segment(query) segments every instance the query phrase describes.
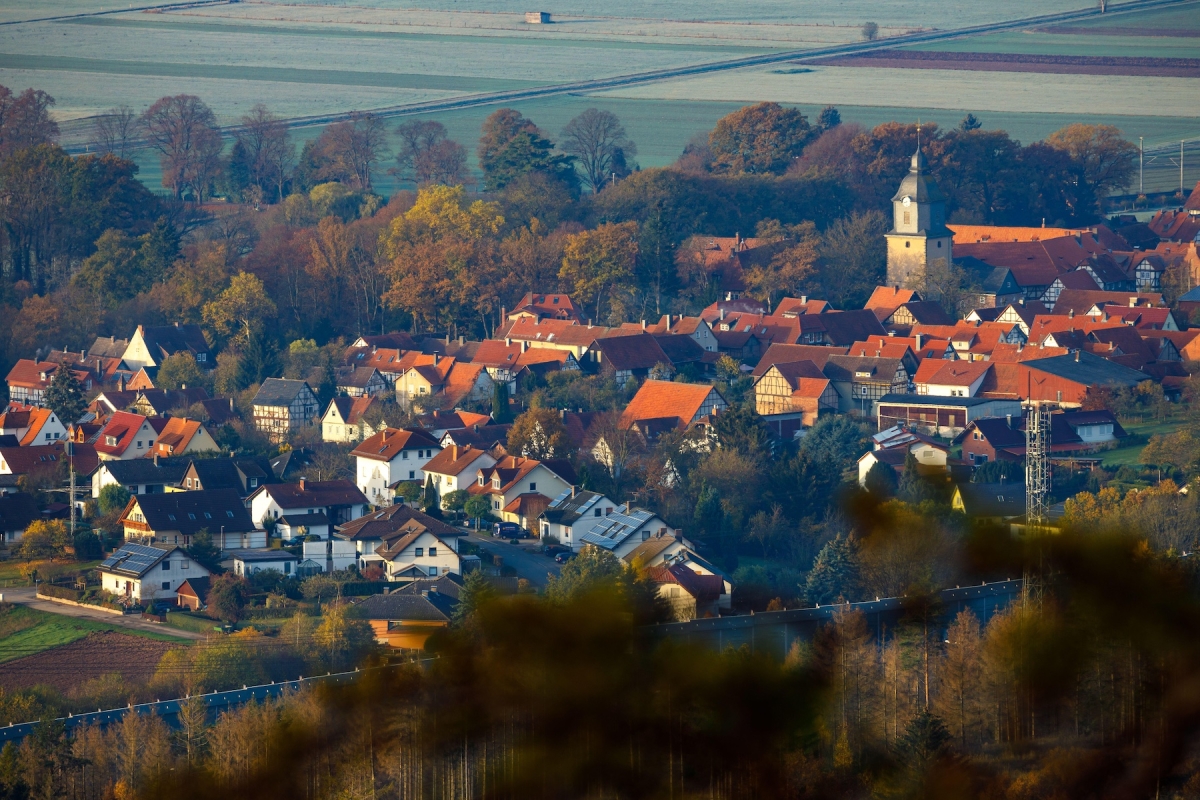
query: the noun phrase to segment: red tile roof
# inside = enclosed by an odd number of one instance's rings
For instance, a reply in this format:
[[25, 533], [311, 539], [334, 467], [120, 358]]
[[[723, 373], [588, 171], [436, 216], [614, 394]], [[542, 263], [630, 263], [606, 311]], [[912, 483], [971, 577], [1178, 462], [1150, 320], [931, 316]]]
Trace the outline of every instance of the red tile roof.
[[620, 423], [623, 428], [628, 428], [638, 421], [675, 418], [679, 420], [679, 426], [688, 425], [695, 417], [709, 397], [716, 389], [708, 385], [680, 383], [655, 380], [646, 380], [621, 414]]
[[398, 429], [389, 427], [362, 441], [351, 452], [352, 456], [387, 462], [395, 458], [405, 449], [440, 448], [437, 441], [425, 431], [420, 429]]

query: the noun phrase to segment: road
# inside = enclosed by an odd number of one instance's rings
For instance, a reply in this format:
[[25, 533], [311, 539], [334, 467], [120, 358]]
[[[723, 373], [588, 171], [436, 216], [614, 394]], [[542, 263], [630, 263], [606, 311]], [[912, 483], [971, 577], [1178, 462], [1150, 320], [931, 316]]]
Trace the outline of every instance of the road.
[[554, 562], [552, 558], [541, 554], [535, 550], [541, 545], [528, 545], [514, 546], [503, 540], [489, 536], [479, 536], [471, 533], [467, 539], [477, 545], [483, 546], [491, 552], [502, 557], [504, 565], [514, 567], [518, 577], [527, 579], [533, 585], [539, 589], [545, 588], [548, 576], [558, 576], [562, 566]]
[[174, 636], [179, 638], [193, 640], [205, 640], [205, 635], [144, 620], [138, 615], [119, 615], [79, 606], [68, 605], [37, 598], [33, 587], [3, 589], [4, 601], [24, 605], [36, 610], [65, 616], [86, 619], [125, 628]]

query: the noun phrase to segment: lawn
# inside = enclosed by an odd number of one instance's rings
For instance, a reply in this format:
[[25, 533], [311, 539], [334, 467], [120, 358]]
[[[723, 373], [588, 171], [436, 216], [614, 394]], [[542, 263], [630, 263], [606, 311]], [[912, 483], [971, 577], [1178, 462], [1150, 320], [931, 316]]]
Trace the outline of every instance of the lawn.
[[[102, 562], [98, 561], [78, 562], [74, 561], [66, 561], [62, 562], [42, 562], [43, 566], [39, 568], [39, 579], [52, 579], [64, 573], [95, 568]], [[27, 586], [28, 582], [21, 573], [21, 568], [25, 561], [13, 557], [8, 560], [0, 562], [0, 587], [16, 585]]]
[[1128, 433], [1137, 437], [1137, 443], [1117, 448], [1104, 453], [1102, 464], [1106, 467], [1118, 467], [1126, 465], [1138, 465], [1140, 456], [1149, 438], [1154, 435], [1165, 435], [1173, 432], [1185, 426], [1186, 422], [1182, 420], [1170, 420], [1161, 422], [1156, 421], [1121, 423]]
[[190, 642], [169, 635], [143, 631], [100, 622], [39, 611], [20, 605], [0, 606], [0, 663], [35, 654], [82, 638], [93, 632], [112, 631], [159, 640], [184, 643]]

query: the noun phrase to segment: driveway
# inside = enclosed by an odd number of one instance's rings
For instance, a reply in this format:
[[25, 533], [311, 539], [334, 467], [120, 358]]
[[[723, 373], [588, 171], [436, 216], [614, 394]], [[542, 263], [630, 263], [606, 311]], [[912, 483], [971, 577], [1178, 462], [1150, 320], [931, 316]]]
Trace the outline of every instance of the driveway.
[[24, 605], [36, 610], [71, 617], [80, 618], [126, 628], [168, 635], [188, 640], [204, 640], [207, 636], [195, 632], [182, 630], [169, 626], [144, 620], [139, 615], [119, 615], [85, 607], [56, 603], [43, 599], [37, 598], [34, 587], [4, 588], [3, 595], [5, 601]]
[[539, 544], [521, 545], [511, 545], [507, 541], [489, 536], [480, 536], [473, 533], [468, 535], [468, 539], [474, 544], [483, 546], [491, 552], [502, 557], [504, 565], [514, 567], [518, 577], [528, 579], [531, 584], [539, 589], [545, 588], [549, 576], [558, 576], [562, 567], [551, 558], [538, 552]]

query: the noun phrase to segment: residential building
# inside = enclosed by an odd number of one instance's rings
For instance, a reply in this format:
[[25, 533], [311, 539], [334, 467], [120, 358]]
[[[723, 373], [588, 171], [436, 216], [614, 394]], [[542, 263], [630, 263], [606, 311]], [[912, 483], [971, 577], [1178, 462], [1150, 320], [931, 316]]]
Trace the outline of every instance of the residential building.
[[680, 383], [656, 380], [646, 380], [623, 411], [619, 422], [624, 429], [636, 429], [649, 441], [665, 430], [688, 428], [727, 408], [728, 404], [718, 391], [709, 385]]
[[13, 435], [20, 446], [43, 445], [52, 443], [67, 437], [67, 429], [52, 410], [33, 406], [10, 406], [8, 410], [0, 415], [0, 435]]
[[780, 439], [790, 439], [803, 428], [813, 426], [821, 413], [837, 413], [839, 397], [831, 382], [811, 360], [773, 364], [754, 384], [756, 411]]
[[185, 386], [179, 389], [168, 390], [153, 388], [139, 389], [134, 399], [125, 410], [131, 411], [148, 417], [163, 416], [177, 409], [186, 409], [211, 398], [203, 387], [194, 386], [190, 387]]
[[122, 460], [147, 457], [155, 454], [155, 445], [161, 431], [165, 429], [168, 420], [161, 418], [148, 418], [141, 415], [122, 411], [114, 412], [96, 440], [95, 448], [101, 460]]
[[386, 428], [361, 442], [350, 454], [356, 459], [356, 482], [359, 489], [374, 505], [390, 505], [393, 501], [395, 487], [402, 482], [411, 481], [425, 483], [424, 465], [441, 450], [441, 445], [426, 431], [419, 429], [405, 429]]
[[961, 482], [956, 485], [952, 496], [951, 507], [973, 519], [1000, 523], [1024, 516], [1026, 512], [1026, 488], [1024, 483], [981, 483]]
[[830, 381], [838, 396], [838, 411], [866, 418], [874, 417], [877, 411], [876, 404], [879, 399], [890, 394], [904, 394], [909, 392], [909, 376], [902, 359], [848, 356], [829, 356], [822, 371]]
[[[450, 541], [466, 535], [466, 530], [457, 529], [431, 517], [417, 509], [401, 504], [395, 504], [369, 513], [337, 527], [333, 534], [335, 540], [353, 544], [359, 568], [364, 570], [368, 565], [381, 563], [383, 558], [377, 551], [386, 539], [392, 538], [402, 529], [409, 531], [414, 529], [408, 524], [414, 521], [444, 541]], [[456, 543], [453, 550], [459, 550]]]
[[211, 573], [188, 555], [183, 548], [172, 545], [158, 545], [127, 542], [101, 563], [97, 570], [101, 580], [101, 588], [131, 603], [149, 604], [156, 601], [176, 602], [177, 591], [184, 582], [209, 577]]
[[921, 363], [913, 380], [917, 394], [950, 397], [975, 397], [992, 367], [990, 363], [983, 361], [948, 361], [927, 359]]
[[[1051, 414], [1051, 457], [1078, 458], [1116, 444], [1128, 435], [1110, 411], [1101, 410], [1056, 412]], [[1024, 458], [1026, 446], [1025, 418], [1022, 414], [1000, 418], [987, 418], [976, 420], [954, 441], [961, 445], [963, 459], [976, 466], [995, 460], [1018, 461]]]
[[[52, 381], [54, 373], [61, 365], [50, 361], [43, 362], [27, 359], [19, 359], [6, 377], [10, 402], [22, 405], [39, 406], [44, 405], [44, 393]], [[83, 392], [91, 391], [93, 384], [89, 371], [71, 368], [72, 375], [78, 381]]]
[[247, 578], [256, 573], [267, 571], [275, 571], [286, 577], [295, 576], [300, 558], [284, 549], [260, 549], [256, 550], [243, 550], [236, 553], [233, 558], [234, 574], [240, 577]]
[[721, 576], [697, 572], [684, 562], [667, 566], [656, 566], [645, 569], [645, 576], [656, 585], [658, 596], [667, 602], [671, 608], [675, 621], [680, 622], [720, 616], [720, 609], [731, 607], [731, 596], [726, 591], [726, 582]]
[[126, 539], [187, 547], [195, 535], [202, 530], [210, 534], [213, 544], [221, 550], [260, 548], [267, 546], [266, 531], [254, 522], [238, 493], [230, 489], [140, 494], [131, 498], [120, 519]]
[[114, 484], [122, 486], [132, 495], [161, 494], [179, 485], [192, 462], [187, 458], [170, 459], [154, 457], [145, 459], [113, 460], [103, 460], [91, 475], [91, 497], [98, 498], [103, 487]]
[[360, 397], [336, 397], [330, 403], [321, 419], [322, 433], [322, 440], [326, 442], [355, 443], [378, 432], [376, 428], [363, 417], [372, 406], [377, 406], [382, 402], [372, 395], [364, 395]]
[[1, 546], [10, 550], [20, 543], [25, 531], [33, 521], [42, 517], [34, 497], [26, 492], [6, 492], [0, 495], [0, 532]]
[[521, 318], [566, 320], [577, 322], [583, 321], [578, 309], [567, 294], [541, 294], [529, 292], [518, 302], [517, 306], [507, 313], [505, 318], [511, 322]]
[[910, 453], [915, 460], [919, 471], [924, 475], [949, 475], [956, 463], [949, 455], [949, 446], [920, 435], [915, 439], [895, 446], [872, 450], [866, 453], [858, 459], [858, 481], [860, 486], [865, 486], [867, 475], [876, 464], [881, 464], [894, 470], [898, 475], [903, 472]]
[[274, 473], [269, 460], [264, 457], [241, 456], [230, 458], [209, 458], [192, 460], [176, 486], [186, 491], [228, 489], [235, 491], [244, 499], [264, 485], [282, 482]]
[[612, 514], [620, 506], [603, 495], [573, 486], [556, 497], [545, 510], [538, 520], [540, 534], [543, 540], [556, 539], [560, 544], [577, 552], [584, 547], [581, 537], [585, 531], [590, 531], [597, 520]]
[[213, 367], [215, 363], [208, 344], [199, 325], [176, 323], [170, 326], [145, 326], [139, 325], [122, 356], [124, 363], [134, 371], [144, 367], [158, 367], [169, 357], [178, 353], [190, 353], [202, 368]]
[[594, 546], [611, 552], [618, 558], [624, 558], [642, 543], [654, 537], [665, 536], [675, 536], [674, 532], [661, 517], [648, 510], [631, 507], [627, 504], [617, 508], [613, 513], [591, 520], [592, 525], [585, 531], [581, 523], [578, 527], [582, 532], [578, 535], [579, 547]]
[[[481, 472], [495, 465], [497, 460], [486, 450], [474, 447], [451, 444], [443, 449], [425, 464], [423, 470], [425, 474], [431, 476], [441, 498], [454, 491], [465, 490], [476, 484]], [[492, 427], [501, 426], [488, 426], [479, 430], [485, 431]]]
[[396, 591], [369, 597], [356, 606], [356, 613], [370, 624], [377, 643], [401, 650], [423, 651], [427, 641], [435, 632], [448, 628], [458, 599], [446, 595], [436, 587], [432, 586], [421, 594], [407, 594]]
[[323, 513], [332, 525], [337, 526], [358, 518], [368, 512], [369, 500], [352, 482], [342, 479], [323, 481], [310, 481], [302, 477], [298, 483], [286, 483], [266, 484], [250, 495], [245, 502], [255, 523], [261, 527], [273, 525], [276, 520], [289, 515]]
[[187, 578], [176, 588], [176, 600], [178, 605], [194, 612], [202, 611], [206, 607], [211, 583], [210, 576]]
[[310, 425], [320, 412], [316, 395], [304, 381], [268, 378], [261, 385], [252, 403], [255, 427], [266, 434], [274, 442], [283, 442], [294, 432], [305, 426]]
[[383, 541], [376, 549], [389, 581], [406, 582], [423, 578], [462, 573], [460, 556], [457, 550], [459, 537], [441, 537], [423, 521], [414, 518], [407, 521], [395, 530], [383, 536]]
[[630, 380], [641, 382], [650, 376], [652, 370], [657, 367], [665, 372], [673, 370], [671, 361], [655, 337], [645, 332], [640, 332], [631, 335], [611, 336], [597, 340], [590, 353], [600, 373], [612, 377], [619, 387], [624, 387]]
[[1014, 396], [1010, 398], [974, 397], [956, 397], [933, 395], [903, 394], [889, 395], [879, 398], [876, 415], [877, 426], [880, 431], [896, 425], [902, 425], [911, 430], [938, 437], [951, 438], [959, 435], [971, 422], [982, 418], [1021, 414], [1021, 401]]
[[369, 396], [383, 395], [393, 388], [392, 382], [387, 381], [377, 369], [368, 366], [339, 369], [337, 373], [337, 389], [344, 396], [354, 398]]
[[166, 424], [159, 433], [157, 441], [148, 455], [155, 456], [168, 457], [217, 452], [221, 449], [203, 423], [197, 420], [191, 420], [181, 417], [173, 417], [166, 420]]
[[476, 482], [467, 489], [471, 494], [486, 496], [490, 501], [493, 514], [505, 521], [515, 522], [528, 530], [554, 498], [575, 484], [575, 475], [569, 463], [561, 459], [549, 459], [542, 461], [510, 455], [479, 471]]

